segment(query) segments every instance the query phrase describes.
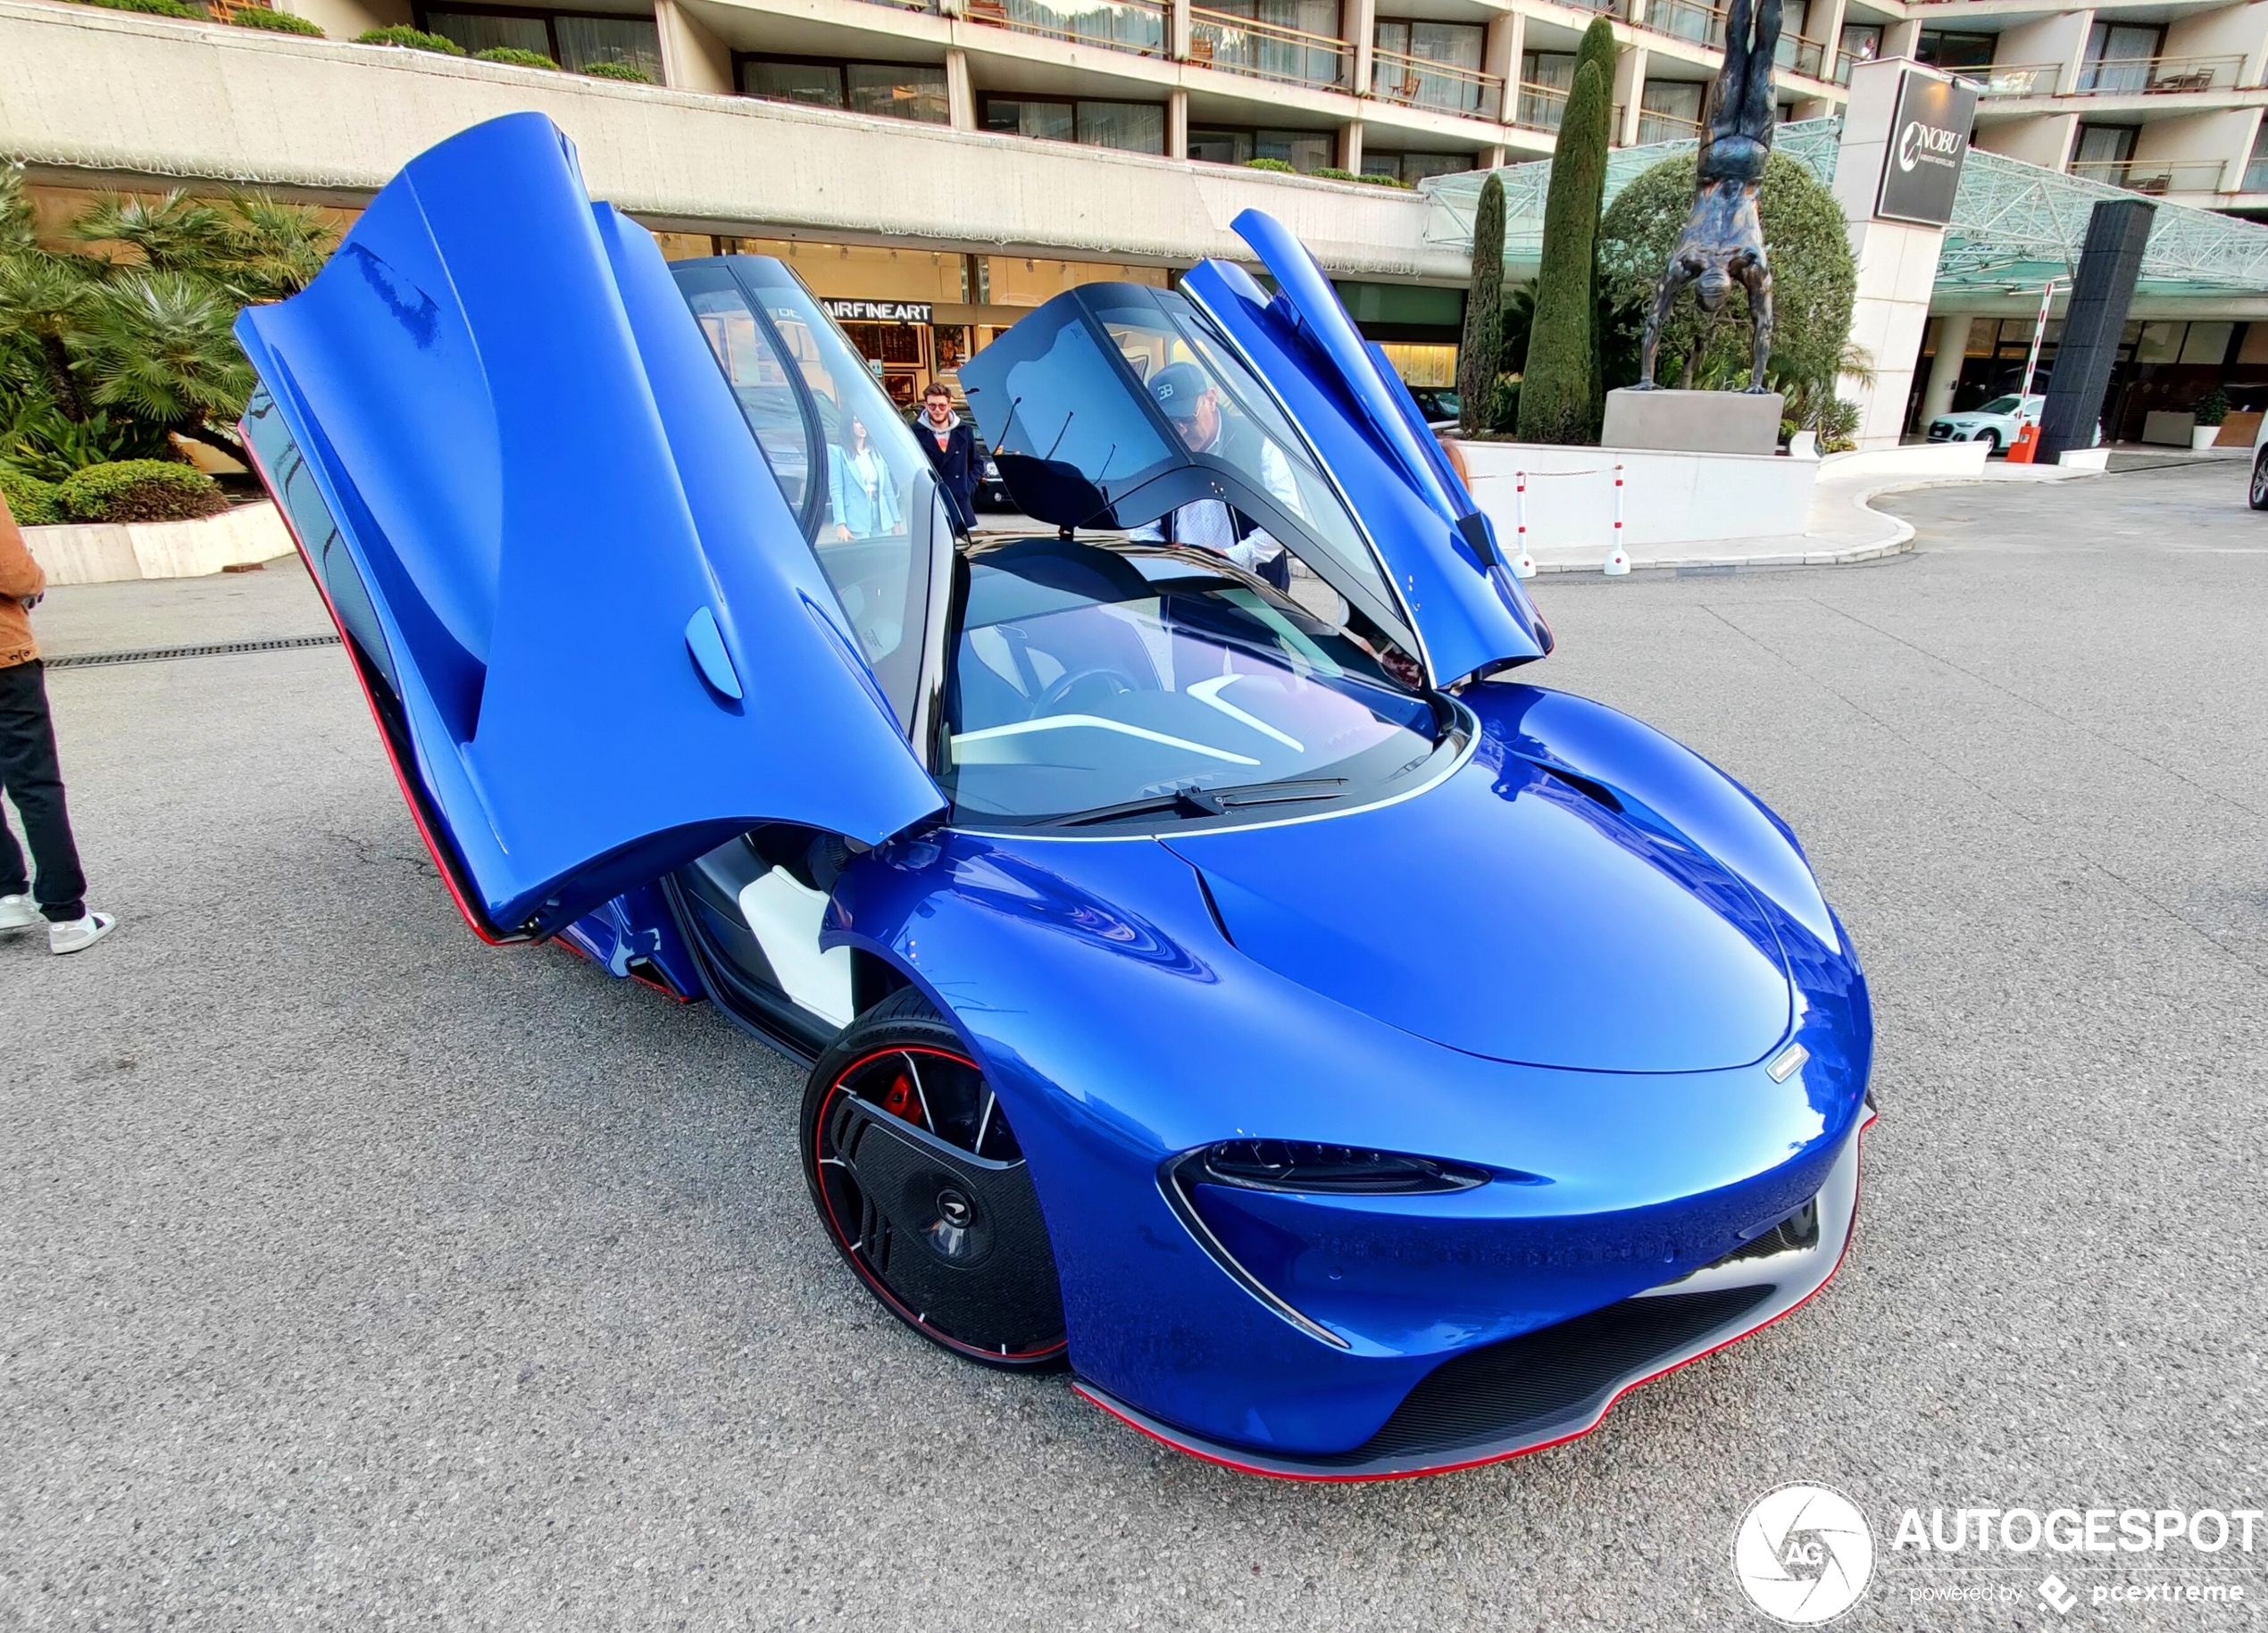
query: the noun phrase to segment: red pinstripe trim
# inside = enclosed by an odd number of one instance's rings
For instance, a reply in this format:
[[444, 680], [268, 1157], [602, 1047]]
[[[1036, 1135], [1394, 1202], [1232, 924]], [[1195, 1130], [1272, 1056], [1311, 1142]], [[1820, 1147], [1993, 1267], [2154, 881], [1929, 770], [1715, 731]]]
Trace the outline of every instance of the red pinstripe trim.
[[349, 655], [350, 662], [400, 792], [440, 877], [468, 927], [483, 942], [491, 946], [525, 946], [529, 937], [501, 935], [465, 898], [428, 824], [359, 664], [353, 662], [355, 642], [340, 618], [289, 512], [277, 496], [277, 490], [248, 436], [242, 441], [254, 471], [273, 503]]
[[[1478, 1468], [1552, 1449], [1592, 1433], [1626, 1395], [1672, 1372], [1705, 1359], [1795, 1313], [1822, 1292], [1841, 1269], [1855, 1230], [1860, 1195], [1855, 1179], [1852, 1216], [1842, 1250], [1835, 1264], [1820, 1284], [1787, 1309], [1709, 1347], [1619, 1387], [1586, 1427], [1537, 1445], [1472, 1459], [1422, 1468], [1371, 1473], [1306, 1472], [1251, 1464], [1180, 1441], [1131, 1418], [1073, 1379], [1071, 1386], [1074, 1393], [1122, 1423], [1186, 1455], [1242, 1473], [1279, 1479], [1322, 1483], [1353, 1483], [1422, 1478]], [[1858, 1130], [1863, 1135], [1878, 1118], [1871, 1111]]]

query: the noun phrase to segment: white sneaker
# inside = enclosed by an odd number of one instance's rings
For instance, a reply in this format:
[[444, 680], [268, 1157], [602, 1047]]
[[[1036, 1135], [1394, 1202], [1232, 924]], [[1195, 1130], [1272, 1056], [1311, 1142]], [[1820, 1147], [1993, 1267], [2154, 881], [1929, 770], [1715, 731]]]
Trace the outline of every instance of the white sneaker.
[[67, 922], [51, 922], [49, 926], [50, 953], [60, 955], [80, 952], [108, 934], [117, 924], [113, 915], [90, 911], [81, 920]]
[[28, 928], [40, 921], [41, 915], [29, 895], [0, 896], [0, 932]]

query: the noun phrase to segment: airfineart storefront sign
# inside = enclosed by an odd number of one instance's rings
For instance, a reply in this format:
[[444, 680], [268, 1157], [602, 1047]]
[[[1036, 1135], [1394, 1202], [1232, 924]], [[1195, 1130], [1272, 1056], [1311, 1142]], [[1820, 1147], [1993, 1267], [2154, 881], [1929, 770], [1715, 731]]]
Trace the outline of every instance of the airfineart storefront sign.
[[932, 321], [932, 305], [926, 302], [896, 302], [847, 299], [824, 299], [821, 304], [828, 312], [838, 321], [913, 325], [930, 325]]
[[1951, 217], [1978, 100], [1974, 85], [1908, 70], [1902, 76], [1875, 213], [1880, 218], [1930, 226], [1946, 226]]

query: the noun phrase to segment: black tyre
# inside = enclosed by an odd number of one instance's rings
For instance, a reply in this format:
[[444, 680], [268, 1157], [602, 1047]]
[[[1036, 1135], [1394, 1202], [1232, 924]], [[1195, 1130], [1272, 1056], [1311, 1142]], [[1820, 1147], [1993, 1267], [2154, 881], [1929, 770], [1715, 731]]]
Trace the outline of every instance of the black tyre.
[[2268, 449], [2264, 449], [2256, 455], [2253, 464], [2248, 494], [2250, 508], [2255, 511], [2268, 511]]
[[1998, 433], [1990, 429], [1986, 429], [1980, 432], [1975, 439], [1985, 444], [1988, 460], [1995, 456], [2000, 450]]
[[826, 1052], [813, 1069], [803, 1104], [801, 1139], [806, 1178], [822, 1222], [844, 1259], [884, 1305], [923, 1337], [954, 1353], [1002, 1370], [1033, 1371], [1063, 1365], [1067, 1347], [1059, 1282], [1035, 1187], [1005, 1113], [957, 1033], [909, 987], [863, 1014]]

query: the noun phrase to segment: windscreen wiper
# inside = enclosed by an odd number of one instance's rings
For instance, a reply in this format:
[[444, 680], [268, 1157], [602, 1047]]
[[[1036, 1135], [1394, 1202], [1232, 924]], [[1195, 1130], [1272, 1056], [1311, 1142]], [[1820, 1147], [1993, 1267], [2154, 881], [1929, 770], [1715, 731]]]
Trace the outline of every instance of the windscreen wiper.
[[1336, 777], [1285, 779], [1212, 787], [1187, 787], [1164, 795], [1089, 809], [1058, 819], [1066, 826], [1088, 825], [1152, 814], [1174, 814], [1189, 818], [1217, 817], [1246, 806], [1322, 800], [1335, 797], [1348, 779]]

